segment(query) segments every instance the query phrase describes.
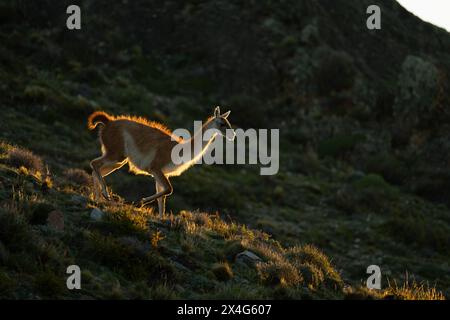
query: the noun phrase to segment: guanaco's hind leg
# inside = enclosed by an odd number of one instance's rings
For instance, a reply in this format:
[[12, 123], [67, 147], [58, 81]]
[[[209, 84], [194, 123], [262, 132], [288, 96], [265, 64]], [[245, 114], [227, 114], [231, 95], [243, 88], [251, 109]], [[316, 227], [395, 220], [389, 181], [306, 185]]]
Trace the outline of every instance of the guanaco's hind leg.
[[[173, 192], [173, 189], [171, 184], [167, 177], [160, 171], [155, 172], [155, 171], [152, 172], [158, 186], [155, 194], [149, 197], [143, 198], [141, 202], [144, 205], [148, 204], [155, 200], [161, 198], [159, 197], [164, 197], [164, 198], [169, 195]], [[165, 204], [162, 200], [161, 205]], [[160, 215], [161, 213], [161, 208], [160, 210]]]
[[95, 171], [93, 169], [92, 173], [93, 185], [93, 192], [95, 202], [100, 200], [100, 193], [101, 187], [100, 182]]
[[[166, 197], [165, 195], [158, 198], [157, 199], [158, 205], [158, 209], [160, 217], [162, 217], [163, 216], [165, 212], [165, 207]], [[156, 184], [156, 193], [159, 193], [163, 191], [163, 187], [156, 181], [155, 186]]]
[[107, 200], [111, 200], [107, 190], [106, 184], [103, 178], [121, 167], [126, 164], [127, 160], [123, 160], [119, 161], [113, 157], [110, 157], [106, 154], [96, 159], [91, 162], [91, 168], [93, 169], [94, 187], [94, 195], [98, 200], [99, 196], [98, 191], [99, 189], [98, 184], [100, 184], [102, 196]]

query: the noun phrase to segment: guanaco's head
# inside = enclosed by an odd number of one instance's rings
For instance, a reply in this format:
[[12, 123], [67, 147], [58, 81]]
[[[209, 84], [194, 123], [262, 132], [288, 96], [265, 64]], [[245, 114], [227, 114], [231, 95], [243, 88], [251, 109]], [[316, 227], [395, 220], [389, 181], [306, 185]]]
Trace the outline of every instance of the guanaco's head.
[[214, 111], [214, 115], [212, 119], [211, 127], [217, 129], [220, 133], [223, 136], [229, 140], [229, 141], [233, 141], [236, 135], [230, 123], [227, 119], [231, 112], [232, 111], [228, 111], [223, 114], [221, 114], [219, 105], [217, 106]]

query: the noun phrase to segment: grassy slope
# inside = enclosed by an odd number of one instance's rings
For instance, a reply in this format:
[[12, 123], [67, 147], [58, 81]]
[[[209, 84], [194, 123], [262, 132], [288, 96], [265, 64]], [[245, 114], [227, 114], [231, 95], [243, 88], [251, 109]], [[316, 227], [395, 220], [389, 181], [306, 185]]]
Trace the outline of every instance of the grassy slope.
[[[214, 190], [188, 188], [192, 183], [201, 184], [216, 179], [219, 171], [223, 180], [233, 188], [238, 174], [248, 182], [247, 192], [252, 192], [244, 198], [237, 193], [227, 207], [227, 199], [221, 201], [230, 213], [237, 206], [244, 204], [235, 216], [266, 233], [204, 213], [184, 211], [159, 219], [151, 209], [139, 209], [126, 205], [97, 204], [89, 200], [90, 189], [73, 183], [64, 175], [63, 170], [72, 167], [81, 166], [94, 150], [93, 138], [76, 137], [81, 148], [73, 149], [73, 143], [62, 141], [52, 134], [53, 128], [10, 108], [6, 114], [10, 121], [5, 121], [5, 133], [16, 131], [16, 140], [47, 155], [53, 186], [49, 192], [42, 188], [42, 179], [23, 169], [11, 167], [8, 155], [9, 145], [3, 144], [1, 160], [2, 246], [2, 295], [6, 297], [123, 298], [194, 298], [336, 298], [365, 296], [368, 292], [358, 289], [358, 279], [364, 279], [366, 265], [379, 264], [385, 272], [385, 265], [397, 267], [393, 272], [404, 269], [425, 275], [420, 280], [436, 277], [440, 279], [438, 286], [445, 286], [448, 280], [442, 274], [446, 267], [444, 255], [428, 252], [433, 260], [417, 261], [417, 252], [425, 252], [430, 243], [444, 246], [448, 232], [444, 229], [448, 220], [439, 221], [431, 218], [446, 219], [445, 211], [414, 197], [405, 195], [374, 176], [353, 176], [343, 168], [332, 178], [319, 173], [313, 177], [284, 173], [267, 181], [276, 186], [268, 194], [266, 188], [258, 187], [259, 176], [241, 170], [237, 173], [224, 171], [218, 167], [195, 168], [183, 178], [174, 179], [174, 186], [187, 198], [202, 194], [199, 207], [208, 207], [209, 202], [217, 201]], [[313, 243], [327, 249], [338, 269], [331, 268], [326, 257], [314, 252], [311, 266], [307, 260], [288, 259], [291, 246]], [[81, 292], [71, 293], [64, 289], [65, 267], [73, 263], [81, 265], [86, 285]], [[259, 269], [235, 263], [235, 255], [248, 248], [262, 257], [268, 263]], [[66, 224], [65, 233], [55, 231], [46, 226], [45, 218], [53, 209], [62, 210]], [[402, 221], [401, 212], [430, 212], [419, 224], [414, 220]], [[107, 213], [103, 222], [92, 221], [88, 214], [94, 206]], [[379, 213], [360, 213], [367, 201], [379, 201]], [[68, 128], [65, 140], [84, 130], [81, 126]], [[252, 201], [252, 195], [259, 191], [267, 193], [265, 202]], [[344, 208], [348, 213], [355, 209], [358, 214], [343, 214], [340, 206], [354, 204], [357, 208]], [[416, 241], [419, 235], [421, 241], [408, 253], [411, 237]], [[354, 286], [343, 291], [339, 273], [344, 276], [344, 282]], [[73, 199], [74, 194], [85, 197], [86, 204]], [[132, 180], [140, 178], [124, 175], [119, 179]], [[391, 273], [392, 278], [401, 282], [401, 276]], [[287, 249], [270, 237], [272, 233]], [[383, 212], [385, 207], [399, 212]], [[60, 157], [53, 157], [56, 147]], [[296, 190], [294, 195], [285, 190]], [[174, 207], [169, 200], [169, 210]], [[342, 185], [349, 189], [342, 192]]]
[[[11, 146], [3, 143], [1, 147], [0, 175], [1, 179], [0, 236], [0, 296], [6, 298], [45, 298], [84, 299], [99, 298], [118, 299], [122, 298], [157, 299], [191, 298], [262, 299], [367, 298], [397, 297], [406, 298], [438, 298], [440, 294], [419, 287], [391, 288], [378, 293], [368, 292], [362, 288], [347, 286], [326, 256], [311, 245], [284, 247], [266, 233], [250, 229], [244, 225], [222, 220], [218, 214], [214, 215], [198, 212], [182, 211], [175, 215], [169, 214], [161, 218], [150, 209], [138, 208], [124, 204], [117, 195], [114, 203], [95, 203], [90, 198], [90, 187], [80, 186], [63, 176], [43, 177], [39, 173], [20, 165], [20, 161], [30, 157], [24, 157], [12, 162], [10, 150], [18, 150]], [[65, 288], [65, 269], [72, 264], [78, 264], [82, 270], [82, 290], [70, 291]], [[242, 263], [235, 256], [245, 250], [256, 253], [263, 260], [255, 265]], [[56, 210], [63, 213], [65, 225], [64, 230], [55, 229], [47, 220], [50, 213]], [[89, 214], [92, 208], [100, 208], [105, 214], [101, 220], [93, 220]]]
[[[4, 164], [10, 162], [5, 154], [13, 147], [3, 144], [0, 171], [2, 187], [0, 217], [0, 256], [2, 264], [0, 271], [0, 296], [12, 298], [231, 298], [268, 298], [337, 297], [342, 296], [342, 281], [325, 256], [313, 247], [293, 248], [284, 248], [267, 234], [233, 222], [225, 222], [217, 215], [183, 211], [176, 215], [170, 214], [160, 218], [150, 209], [139, 209], [119, 202], [98, 204], [90, 201], [88, 188], [77, 186], [63, 177], [55, 177], [51, 183], [21, 166], [19, 170]], [[73, 263], [82, 268], [82, 291], [72, 291], [65, 289], [65, 268]], [[248, 249], [262, 257], [264, 262], [255, 267], [234, 261], [236, 254]], [[47, 224], [48, 213], [58, 209], [64, 214], [65, 226], [64, 231], [54, 229]], [[92, 220], [88, 214], [96, 206], [106, 213], [101, 221]]]

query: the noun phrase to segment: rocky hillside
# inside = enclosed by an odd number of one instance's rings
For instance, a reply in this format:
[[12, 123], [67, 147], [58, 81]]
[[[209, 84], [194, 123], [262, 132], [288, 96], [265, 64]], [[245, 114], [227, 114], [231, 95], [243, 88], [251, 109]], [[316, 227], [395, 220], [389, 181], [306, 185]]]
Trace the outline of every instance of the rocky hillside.
[[[0, 101], [2, 113], [0, 120], [0, 296], [19, 298], [177, 298], [350, 298], [361, 297], [436, 298], [450, 295], [450, 213], [447, 192], [449, 186], [449, 105], [450, 37], [447, 32], [419, 20], [392, 0], [377, 1], [382, 10], [382, 30], [366, 30], [366, 0], [322, 2], [312, 1], [154, 1], [82, 1], [82, 30], [69, 32], [65, 27], [67, 1], [44, 0], [39, 2], [7, 1], [0, 4]], [[153, 193], [153, 181], [147, 177], [135, 177], [124, 170], [106, 178], [114, 193], [115, 203], [96, 203], [90, 198], [89, 161], [100, 154], [96, 135], [86, 129], [86, 116], [100, 108], [114, 114], [135, 114], [166, 123], [170, 128], [192, 127], [192, 121], [208, 117], [214, 105], [230, 106], [232, 124], [244, 128], [280, 128], [280, 174], [260, 177], [257, 166], [197, 166], [172, 181], [175, 191], [168, 201], [169, 215], [159, 219], [150, 208], [140, 210], [124, 203]], [[69, 263], [82, 266], [86, 287], [76, 293], [65, 290], [65, 268]], [[383, 292], [368, 292], [361, 288], [367, 277], [366, 268], [373, 263], [382, 267]]]
[[[0, 297], [19, 299], [254, 299], [331, 299], [355, 298], [444, 299], [441, 293], [417, 283], [391, 286], [381, 291], [372, 291], [345, 283], [326, 255], [312, 245], [301, 245], [285, 247], [265, 232], [250, 229], [246, 226], [233, 221], [225, 221], [217, 214], [184, 211], [159, 217], [153, 210], [126, 205], [120, 197], [115, 196], [113, 202], [103, 203], [94, 202], [91, 198], [89, 175], [78, 169], [69, 169], [61, 176], [51, 176], [43, 172], [44, 164], [41, 158], [26, 150], [3, 143], [0, 150], [1, 203], [0, 212]], [[80, 266], [82, 283], [80, 290], [68, 290], [65, 285], [67, 267], [74, 264]]]
[[[1, 297], [25, 299], [54, 298], [85, 299], [99, 298], [106, 299], [163, 299], [186, 298], [205, 299], [218, 298], [235, 299], [342, 297], [344, 283], [326, 256], [313, 246], [284, 247], [264, 232], [252, 230], [236, 222], [222, 220], [219, 215], [185, 211], [160, 217], [150, 209], [141, 209], [125, 204], [117, 197], [113, 203], [98, 204], [89, 198], [90, 178], [82, 171], [70, 170], [54, 180], [48, 176], [44, 178], [37, 169], [42, 162], [40, 158], [26, 151], [3, 144], [0, 171], [2, 185], [0, 217], [0, 257], [2, 264], [0, 271], [0, 293]], [[69, 291], [65, 285], [65, 269], [72, 264], [79, 265], [82, 271], [82, 290]]]

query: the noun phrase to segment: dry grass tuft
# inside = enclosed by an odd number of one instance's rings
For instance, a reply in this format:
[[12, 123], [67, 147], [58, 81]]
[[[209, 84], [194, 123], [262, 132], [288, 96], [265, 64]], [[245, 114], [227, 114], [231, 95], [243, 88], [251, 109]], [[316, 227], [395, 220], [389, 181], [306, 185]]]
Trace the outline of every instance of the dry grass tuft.
[[44, 173], [44, 163], [41, 158], [30, 151], [22, 148], [16, 147], [11, 147], [7, 152], [7, 160], [8, 164], [14, 167], [19, 168], [23, 167], [30, 171], [34, 173]]
[[263, 282], [270, 285], [280, 285], [284, 287], [295, 287], [299, 285], [304, 281], [301, 275], [298, 271], [293, 265], [286, 261], [270, 261], [263, 263], [257, 263], [257, 269], [260, 277]]
[[389, 288], [385, 292], [385, 297], [391, 297], [395, 299], [404, 300], [446, 300], [444, 295], [439, 291], [437, 291], [435, 287], [431, 287], [427, 284], [423, 283], [417, 283], [415, 280], [410, 284], [408, 278], [401, 287], [394, 281], [394, 285], [389, 284]]
[[225, 281], [229, 280], [234, 277], [233, 276], [233, 272], [230, 266], [227, 262], [223, 262], [219, 263], [215, 263], [212, 267], [212, 271], [217, 279], [221, 281]]

